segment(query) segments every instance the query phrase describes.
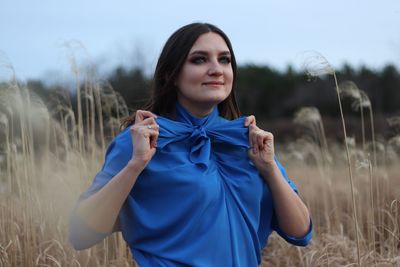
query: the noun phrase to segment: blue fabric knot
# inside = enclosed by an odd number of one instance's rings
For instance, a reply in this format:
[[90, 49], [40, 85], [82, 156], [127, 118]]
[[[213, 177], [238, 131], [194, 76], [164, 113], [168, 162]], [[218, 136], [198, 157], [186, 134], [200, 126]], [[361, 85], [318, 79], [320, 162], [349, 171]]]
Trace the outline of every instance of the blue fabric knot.
[[157, 118], [157, 122], [160, 126], [158, 141], [158, 149], [162, 149], [169, 144], [178, 142], [188, 140], [190, 148], [189, 159], [192, 163], [204, 165], [206, 168], [209, 164], [212, 143], [222, 143], [235, 146], [240, 146], [245, 148], [249, 148], [248, 139], [248, 128], [244, 126], [244, 117], [231, 121], [219, 117], [218, 109], [216, 106], [211, 114], [203, 118], [198, 118], [193, 116], [178, 103], [176, 104], [176, 120], [171, 120], [167, 118], [159, 116]]
[[205, 129], [200, 125], [199, 125], [195, 127], [189, 139], [190, 144], [191, 148], [190, 153], [190, 160], [191, 162], [196, 164], [207, 163], [209, 159], [210, 155], [211, 147], [211, 143], [210, 139], [207, 135], [207, 133]]

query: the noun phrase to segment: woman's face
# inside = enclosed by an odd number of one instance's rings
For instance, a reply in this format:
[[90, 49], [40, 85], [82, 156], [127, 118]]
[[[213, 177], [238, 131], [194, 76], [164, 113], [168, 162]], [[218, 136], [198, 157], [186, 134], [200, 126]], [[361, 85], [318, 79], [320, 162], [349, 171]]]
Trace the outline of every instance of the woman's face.
[[219, 104], [228, 97], [232, 90], [233, 76], [233, 70], [231, 64], [231, 55], [228, 46], [221, 36], [212, 32], [201, 34], [192, 47], [176, 81], [178, 102], [194, 115], [201, 117], [210, 113], [215, 105]]

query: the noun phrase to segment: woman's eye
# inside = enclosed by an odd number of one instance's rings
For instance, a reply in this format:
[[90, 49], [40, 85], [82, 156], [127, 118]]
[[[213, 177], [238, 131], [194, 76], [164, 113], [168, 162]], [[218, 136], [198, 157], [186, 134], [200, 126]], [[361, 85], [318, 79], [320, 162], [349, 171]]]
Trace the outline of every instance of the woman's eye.
[[204, 57], [195, 57], [190, 60], [190, 61], [195, 64], [201, 64], [205, 62], [206, 62], [206, 58]]
[[223, 57], [222, 57], [218, 60], [223, 64], [227, 64], [231, 63], [231, 61], [230, 57], [225, 56]]

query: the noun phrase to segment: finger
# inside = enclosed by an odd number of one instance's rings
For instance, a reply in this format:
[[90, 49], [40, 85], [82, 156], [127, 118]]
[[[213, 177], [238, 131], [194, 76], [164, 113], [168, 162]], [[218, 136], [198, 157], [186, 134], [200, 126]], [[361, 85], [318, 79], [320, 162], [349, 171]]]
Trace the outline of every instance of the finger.
[[150, 118], [147, 118], [139, 122], [135, 122], [136, 125], [138, 126], [153, 125], [151, 126], [155, 125], [153, 126], [157, 125], [158, 127], [158, 125], [153, 117], [148, 117]]
[[253, 135], [253, 129], [251, 125], [249, 128], [249, 144], [251, 149], [253, 146], [253, 137], [252, 139]]
[[253, 153], [257, 153], [258, 149], [257, 133], [258, 127], [253, 124], [251, 124], [250, 127], [250, 134], [251, 146], [253, 149]]
[[257, 136], [257, 140], [259, 149], [261, 150], [265, 149], [265, 145], [268, 140], [268, 134], [262, 130], [259, 130]]
[[246, 117], [245, 122], [245, 127], [249, 127], [248, 126], [253, 124], [256, 125], [256, 119], [254, 115], [249, 115], [251, 116]]
[[[158, 135], [160, 127], [159, 126], [156, 122], [152, 123], [151, 124], [151, 119], [149, 123], [145, 123], [142, 125], [140, 125], [140, 127], [144, 127], [146, 129], [151, 130], [151, 133], [153, 132], [152, 130], [155, 130], [157, 133]], [[143, 122], [147, 122], [145, 121], [147, 120], [143, 121]]]
[[267, 146], [267, 149], [273, 150], [271, 151], [274, 152], [273, 149], [274, 151], [274, 137], [272, 133], [268, 132], [266, 132], [266, 133], [263, 143], [264, 141], [264, 146]]
[[139, 128], [138, 126], [137, 133], [141, 136], [151, 139], [151, 138], [159, 135], [159, 131], [156, 129], [149, 128], [145, 126], [140, 126]]
[[[153, 135], [156, 134], [158, 135], [159, 133], [159, 125], [154, 123], [155, 124], [149, 124], [151, 123], [145, 124], [142, 123], [146, 121], [146, 120], [141, 123], [132, 125], [130, 129], [132, 137], [137, 136], [144, 136], [142, 137], [148, 138]], [[149, 117], [149, 121], [151, 121], [150, 119]]]
[[157, 118], [157, 116], [151, 112], [149, 111], [141, 110], [137, 110], [135, 116], [135, 122], [140, 122], [144, 120], [146, 118]]
[[270, 141], [272, 146], [274, 145], [274, 137], [272, 133], [269, 133], [268, 138], [267, 142], [268, 141]]
[[158, 130], [157, 132], [156, 130], [154, 134], [154, 131], [150, 137], [150, 144], [151, 148], [156, 148], [157, 146], [157, 141], [159, 134]]
[[260, 151], [261, 150], [263, 149], [264, 139], [263, 141], [264, 137], [264, 136], [262, 132], [261, 131], [257, 131], [256, 137], [257, 141], [257, 145]]
[[131, 133], [132, 143], [136, 149], [137, 147], [139, 152], [140, 151], [146, 153], [150, 148], [150, 151], [154, 150], [157, 146], [157, 140], [159, 133], [158, 129], [150, 129], [145, 125], [140, 126], [134, 125], [136, 126], [131, 127]]
[[273, 142], [273, 134], [271, 132], [265, 131], [264, 130], [266, 138], [267, 141], [272, 140]]

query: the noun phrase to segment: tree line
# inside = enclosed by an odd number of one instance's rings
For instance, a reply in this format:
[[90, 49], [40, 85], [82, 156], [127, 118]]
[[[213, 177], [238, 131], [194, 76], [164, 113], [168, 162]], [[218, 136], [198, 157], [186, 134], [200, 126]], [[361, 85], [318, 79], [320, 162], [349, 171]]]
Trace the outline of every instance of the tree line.
[[[317, 78], [311, 78], [301, 71], [297, 71], [290, 67], [283, 71], [277, 70], [268, 66], [254, 65], [238, 66], [236, 91], [238, 103], [243, 114], [253, 114], [263, 119], [291, 118], [295, 111], [304, 106], [313, 106], [319, 109], [321, 114], [334, 117], [338, 116], [338, 107], [333, 78], [329, 76], [324, 76]], [[394, 65], [388, 65], [378, 70], [374, 70], [367, 67], [354, 68], [349, 65], [345, 65], [336, 72], [339, 81], [352, 81], [368, 95], [374, 109], [374, 113], [388, 115], [400, 115], [400, 74]], [[139, 68], [132, 68], [118, 67], [106, 77], [107, 82], [123, 97], [131, 111], [143, 107], [150, 95], [151, 78], [145, 75], [143, 70]], [[31, 80], [27, 82], [28, 88], [33, 90], [45, 100], [50, 90], [68, 90], [60, 85], [45, 86], [45, 81]], [[76, 95], [72, 94], [72, 103], [76, 102]]]
[[[323, 115], [338, 116], [337, 100], [335, 92], [333, 77], [310, 78], [304, 72], [296, 71], [290, 67], [282, 72], [267, 66], [253, 65], [238, 66], [236, 93], [239, 105], [243, 114], [255, 114], [259, 117], [269, 119], [284, 117], [291, 117], [296, 110], [303, 106], [316, 106]], [[344, 65], [337, 73], [339, 81], [351, 80], [370, 97], [375, 113], [390, 114], [400, 113], [400, 73], [393, 65], [388, 65], [380, 70], [373, 70], [366, 67], [355, 69], [348, 65]], [[129, 108], [134, 109], [141, 108], [150, 95], [151, 78], [145, 76], [142, 70], [137, 68], [129, 70], [120, 67], [111, 73], [108, 79], [113, 88], [123, 96]]]

